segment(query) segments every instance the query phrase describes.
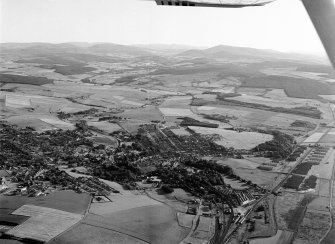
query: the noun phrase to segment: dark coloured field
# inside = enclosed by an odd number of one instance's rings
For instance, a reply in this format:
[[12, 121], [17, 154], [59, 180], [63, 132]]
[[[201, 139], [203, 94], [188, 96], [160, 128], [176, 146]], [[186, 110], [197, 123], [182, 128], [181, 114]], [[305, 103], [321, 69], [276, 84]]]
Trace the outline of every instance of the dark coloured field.
[[92, 197], [87, 194], [78, 194], [72, 191], [61, 191], [59, 192], [55, 192], [50, 194], [46, 196], [34, 197], [8, 196], [0, 195], [0, 204], [1, 208], [15, 210], [23, 205], [28, 204], [56, 209], [73, 213], [84, 214]]
[[49, 69], [54, 69], [56, 73], [59, 73], [63, 75], [68, 75], [83, 74], [96, 70], [96, 69], [91, 67], [87, 67], [83, 64], [76, 64], [74, 65], [69, 65], [65, 66], [59, 65], [43, 65], [39, 66], [40, 68]]
[[294, 169], [293, 173], [303, 175], [307, 175], [307, 174], [314, 164], [312, 163], [308, 163], [304, 162], [300, 164]]
[[53, 82], [54, 81], [44, 77], [27, 76], [8, 74], [0, 74], [0, 82], [3, 83], [15, 83], [20, 84], [39, 85], [52, 84]]
[[0, 225], [4, 225], [13, 226], [23, 223], [29, 217], [16, 215], [12, 215], [10, 214], [14, 211], [11, 209], [0, 209]]
[[288, 188], [298, 190], [300, 185], [304, 179], [304, 176], [292, 175], [293, 176], [289, 177], [285, 184], [283, 186], [284, 188]]
[[263, 76], [259, 77], [253, 77], [244, 79], [241, 87], [260, 88], [269, 88], [284, 89], [286, 93], [289, 97], [301, 98], [320, 99], [319, 95], [333, 95], [335, 87], [334, 85], [323, 83], [313, 80], [308, 79], [294, 78], [282, 76]]

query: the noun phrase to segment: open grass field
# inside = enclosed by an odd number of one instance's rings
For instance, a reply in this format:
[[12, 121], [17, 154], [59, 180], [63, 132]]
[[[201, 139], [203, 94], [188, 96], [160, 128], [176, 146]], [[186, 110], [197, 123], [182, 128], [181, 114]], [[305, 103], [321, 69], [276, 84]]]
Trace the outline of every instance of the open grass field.
[[271, 161], [270, 159], [261, 157], [245, 157], [244, 159], [240, 159], [228, 158], [224, 160], [223, 160], [218, 161], [223, 164], [225, 164], [233, 168], [233, 169], [238, 168], [252, 169], [256, 169], [256, 168], [264, 163], [270, 163]]
[[68, 122], [65, 122], [57, 118], [41, 118], [40, 120], [46, 123], [51, 124], [51, 125], [64, 130], [71, 130], [75, 129], [75, 126]]
[[88, 121], [88, 126], [92, 126], [98, 129], [108, 133], [112, 133], [113, 132], [122, 130], [120, 126], [119, 125], [115, 123], [111, 123], [107, 121]]
[[190, 109], [176, 108], [159, 108], [159, 109], [164, 115], [165, 116], [175, 116], [179, 117], [192, 116], [193, 114], [193, 113]]
[[311, 244], [318, 243], [323, 237], [326, 233], [329, 228], [330, 220], [330, 218], [329, 213], [325, 212], [307, 210], [304, 217], [302, 222], [298, 229], [298, 231], [293, 242], [294, 244], [296, 243]]
[[307, 207], [309, 211], [310, 210], [313, 211], [313, 210], [323, 212], [329, 213], [329, 197], [317, 197], [310, 202]]
[[130, 194], [126, 196], [116, 195], [111, 197], [112, 202], [110, 202], [102, 204], [91, 204], [91, 206], [89, 212], [95, 214], [104, 216], [113, 214], [113, 213], [126, 210], [130, 210], [136, 208], [142, 207], [149, 206], [161, 205], [162, 203], [159, 202], [152, 199], [145, 195], [138, 195]]
[[130, 235], [124, 234], [113, 230], [92, 225], [88, 224], [80, 224], [67, 232], [51, 241], [50, 244], [143, 244], [148, 242], [139, 239]]
[[172, 96], [174, 97], [169, 97], [166, 99], [164, 101], [160, 106], [160, 107], [165, 108], [188, 108], [191, 103], [192, 97], [190, 96]]
[[272, 140], [273, 136], [271, 135], [254, 132], [240, 132], [218, 128], [207, 128], [195, 126], [189, 126], [189, 128], [197, 133], [207, 135], [212, 135], [216, 134], [220, 136], [220, 140], [214, 142], [227, 148], [232, 147], [236, 149], [251, 149], [264, 142]]
[[274, 236], [267, 238], [262, 238], [250, 239], [249, 242], [251, 244], [285, 244], [289, 242], [293, 235], [293, 232], [282, 230], [278, 230], [275, 236]]
[[84, 214], [90, 202], [91, 198], [88, 194], [78, 194], [72, 191], [62, 191], [58, 192], [54, 192], [46, 196], [35, 197], [33, 198], [21, 196], [8, 196], [0, 195], [0, 204], [1, 208], [8, 209], [12, 209], [12, 211], [22, 206], [27, 204], [31, 205], [51, 208], [77, 214]]
[[239, 168], [235, 168], [237, 169], [233, 169], [236, 174], [237, 175], [241, 177], [241, 178], [256, 184], [258, 185], [267, 187], [273, 184], [278, 177], [282, 177], [279, 175], [281, 174], [264, 171], [257, 169]]
[[11, 214], [20, 215], [31, 217], [23, 223], [13, 228], [7, 232], [7, 234], [13, 236], [21, 238], [25, 238], [47, 242], [80, 221], [82, 217], [81, 215], [49, 208], [42, 207], [38, 206], [28, 205], [24, 205]]
[[[335, 225], [333, 224], [330, 231], [327, 235], [322, 241], [321, 244], [333, 244], [335, 239]], [[335, 213], [334, 208], [331, 213], [332, 215], [333, 221], [335, 217]], [[329, 225], [328, 228], [330, 227]]]
[[213, 222], [213, 218], [205, 217], [201, 216], [200, 215], [199, 220], [200, 218], [199, 223], [196, 229], [198, 231], [204, 231], [208, 232], [210, 227]]
[[292, 231], [296, 231], [303, 217], [309, 203], [313, 201], [317, 197], [312, 195], [306, 194], [302, 194], [290, 192], [284, 192], [282, 195], [278, 197], [276, 210], [277, 212], [276, 214], [278, 222], [278, 228]]
[[313, 134], [307, 138], [304, 142], [305, 143], [315, 143], [319, 141], [324, 135], [324, 133], [317, 132]]
[[324, 197], [329, 197], [330, 193], [330, 181], [325, 179], [319, 179], [317, 187], [318, 192], [319, 196]]
[[31, 107], [31, 99], [22, 95], [15, 95], [7, 94], [5, 97], [5, 104], [6, 106], [16, 108]]
[[246, 184], [241, 182], [238, 180], [237, 180], [223, 176], [225, 184], [229, 184], [232, 188], [239, 190], [244, 190], [250, 188]]
[[190, 228], [192, 227], [192, 222], [195, 216], [196, 215], [184, 214], [186, 213], [177, 212], [177, 216], [179, 225], [183, 227]]
[[126, 118], [136, 120], [145, 121], [149, 122], [153, 120], [157, 120], [162, 121], [164, 120], [163, 116], [159, 109], [153, 106], [145, 106], [147, 107], [143, 107], [134, 109], [128, 109], [121, 113], [120, 114], [120, 115], [125, 117]]
[[111, 213], [95, 217], [85, 220], [85, 223], [96, 225], [100, 222], [101, 226], [109, 228], [117, 229], [120, 231], [126, 231], [134, 233], [140, 238], [150, 243], [177, 243], [183, 239], [187, 234], [189, 230], [179, 226], [176, 214], [174, 210], [168, 206], [161, 204], [157, 205], [139, 207]]

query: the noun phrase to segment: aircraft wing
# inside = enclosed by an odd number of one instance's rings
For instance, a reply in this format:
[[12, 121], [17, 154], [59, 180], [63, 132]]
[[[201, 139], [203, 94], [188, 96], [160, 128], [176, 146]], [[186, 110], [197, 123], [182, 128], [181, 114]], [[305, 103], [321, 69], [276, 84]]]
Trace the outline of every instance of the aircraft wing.
[[304, 5], [313, 23], [324, 46], [334, 68], [335, 68], [335, 0], [303, 0]]
[[[334, 68], [335, 70], [335, 0], [302, 0], [305, 7], [313, 23], [324, 46]], [[154, 0], [158, 5], [175, 6], [189, 6], [212, 7], [235, 8], [254, 6], [262, 6], [276, 0]]]
[[216, 7], [233, 8], [237, 8], [255, 6], [262, 6], [268, 3], [275, 1], [276, 0], [185, 0], [155, 0], [157, 4], [157, 5], [178, 6], [190, 6], [211, 7]]

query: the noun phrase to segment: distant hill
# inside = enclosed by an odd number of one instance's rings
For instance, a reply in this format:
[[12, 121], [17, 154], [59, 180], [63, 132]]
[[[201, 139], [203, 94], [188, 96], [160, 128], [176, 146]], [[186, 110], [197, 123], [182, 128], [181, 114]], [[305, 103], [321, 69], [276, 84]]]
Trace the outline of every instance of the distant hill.
[[80, 53], [87, 54], [110, 55], [120, 55], [139, 56], [143, 56], [152, 55], [152, 53], [146, 50], [136, 47], [116, 44], [106, 43], [98, 43], [94, 44], [84, 43], [63, 43], [59, 44], [43, 43], [5, 43], [0, 45], [1, 52], [14, 52], [19, 51], [24, 53], [22, 54], [28, 53], [36, 55], [37, 54], [44, 54], [67, 53]]
[[[298, 54], [294, 53], [286, 53], [273, 50], [265, 49], [260, 49], [245, 47], [240, 47], [224, 45], [219, 45], [217, 46], [201, 50], [197, 49], [192, 49], [178, 53], [176, 56], [185, 57], [196, 57], [218, 59], [232, 59], [230, 60], [245, 59], [258, 60], [263, 61], [277, 59], [275, 60], [282, 59], [295, 60], [311, 62], [319, 62], [321, 61], [320, 57], [315, 57], [311, 55]], [[322, 60], [325, 64], [327, 63], [326, 59]]]

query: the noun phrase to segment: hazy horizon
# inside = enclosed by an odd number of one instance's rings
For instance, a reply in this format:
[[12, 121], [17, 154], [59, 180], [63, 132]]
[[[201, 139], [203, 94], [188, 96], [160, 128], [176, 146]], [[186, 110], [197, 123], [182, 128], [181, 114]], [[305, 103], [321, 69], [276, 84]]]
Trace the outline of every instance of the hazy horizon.
[[266, 6], [236, 9], [164, 7], [158, 6], [152, 1], [128, 0], [101, 0], [97, 1], [89, 0], [81, 0], [79, 5], [77, 1], [61, 0], [0, 0], [1, 17], [0, 22], [1, 29], [0, 38], [0, 43], [27, 43], [31, 42], [52, 43], [84, 42], [93, 43], [112, 43], [124, 45], [160, 44], [169, 45], [185, 45], [199, 47], [210, 47], [220, 45], [238, 46], [273, 50], [292, 53], [315, 54], [325, 56], [322, 45], [304, 8], [300, 1], [280, 0]]

